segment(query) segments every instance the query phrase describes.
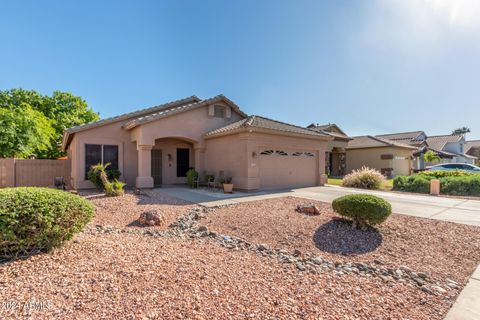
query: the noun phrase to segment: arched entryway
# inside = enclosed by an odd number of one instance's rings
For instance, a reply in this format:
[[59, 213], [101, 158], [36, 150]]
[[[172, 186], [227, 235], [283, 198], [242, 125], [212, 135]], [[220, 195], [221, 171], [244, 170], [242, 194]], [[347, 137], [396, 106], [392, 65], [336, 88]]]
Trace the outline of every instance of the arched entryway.
[[157, 187], [163, 185], [181, 184], [186, 183], [186, 172], [192, 167], [194, 167], [195, 161], [194, 142], [186, 139], [174, 137], [169, 137], [165, 138], [156, 139], [151, 151], [151, 174], [154, 181], [154, 186]]

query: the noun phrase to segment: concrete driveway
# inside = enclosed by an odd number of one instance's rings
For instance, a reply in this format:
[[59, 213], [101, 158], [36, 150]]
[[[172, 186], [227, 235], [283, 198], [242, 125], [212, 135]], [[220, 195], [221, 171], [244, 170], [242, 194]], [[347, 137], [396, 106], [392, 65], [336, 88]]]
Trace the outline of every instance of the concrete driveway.
[[336, 198], [347, 194], [364, 193], [376, 195], [385, 199], [391, 203], [393, 208], [393, 212], [408, 215], [472, 225], [480, 226], [480, 201], [422, 195], [418, 195], [392, 192], [363, 190], [333, 186], [327, 186], [323, 187], [312, 187], [287, 190], [279, 190], [263, 191], [255, 193], [235, 193], [231, 195], [225, 195], [219, 192], [209, 192], [201, 190], [190, 189], [183, 187], [166, 187], [159, 189], [159, 191], [181, 199], [209, 207], [239, 203], [247, 201], [252, 201], [287, 196], [294, 196], [302, 198], [327, 202], [331, 203]]

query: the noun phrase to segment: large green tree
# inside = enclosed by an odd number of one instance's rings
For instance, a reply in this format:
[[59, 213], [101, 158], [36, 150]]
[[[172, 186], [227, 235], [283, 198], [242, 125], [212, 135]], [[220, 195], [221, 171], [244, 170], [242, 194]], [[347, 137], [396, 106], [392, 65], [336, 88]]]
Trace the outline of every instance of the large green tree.
[[65, 154], [59, 149], [64, 129], [77, 125], [97, 120], [99, 119], [99, 115], [89, 108], [86, 102], [81, 98], [66, 92], [55, 91], [51, 96], [42, 95], [33, 90], [13, 89], [0, 92], [0, 157], [27, 157], [34, 156], [38, 158], [56, 158]]

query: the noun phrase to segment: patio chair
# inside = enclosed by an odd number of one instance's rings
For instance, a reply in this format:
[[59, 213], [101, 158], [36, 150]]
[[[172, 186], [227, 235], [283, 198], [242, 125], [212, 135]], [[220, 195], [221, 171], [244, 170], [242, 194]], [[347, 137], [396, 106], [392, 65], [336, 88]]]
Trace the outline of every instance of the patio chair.
[[195, 188], [199, 188], [202, 181], [202, 178], [205, 179], [205, 174], [206, 176], [205, 170], [202, 174], [198, 174], [196, 178], [193, 179], [193, 187]]
[[215, 189], [220, 187], [224, 178], [224, 171], [223, 170], [219, 171], [219, 176], [212, 176], [210, 180], [210, 181], [207, 182], [208, 187], [211, 188]]

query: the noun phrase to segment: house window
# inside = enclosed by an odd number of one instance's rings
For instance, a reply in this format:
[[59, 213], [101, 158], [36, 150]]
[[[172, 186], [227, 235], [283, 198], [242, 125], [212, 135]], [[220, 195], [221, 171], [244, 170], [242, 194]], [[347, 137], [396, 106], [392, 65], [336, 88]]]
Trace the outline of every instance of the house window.
[[113, 170], [113, 169], [118, 170], [119, 168], [119, 154], [117, 145], [111, 145], [89, 144], [85, 144], [85, 179], [88, 179], [88, 173], [91, 167], [98, 164], [105, 164], [110, 163], [108, 169]]
[[214, 117], [219, 118], [225, 118], [226, 116], [226, 111], [224, 106], [216, 105], [214, 107]]
[[314, 154], [309, 152], [305, 152], [305, 154], [304, 152], [305, 156], [310, 157], [314, 157]]
[[276, 153], [278, 155], [284, 156], [288, 156], [288, 152], [287, 154], [286, 152], [281, 150], [277, 150]]
[[300, 152], [296, 152], [292, 153], [292, 156], [300, 156], [304, 153]]

